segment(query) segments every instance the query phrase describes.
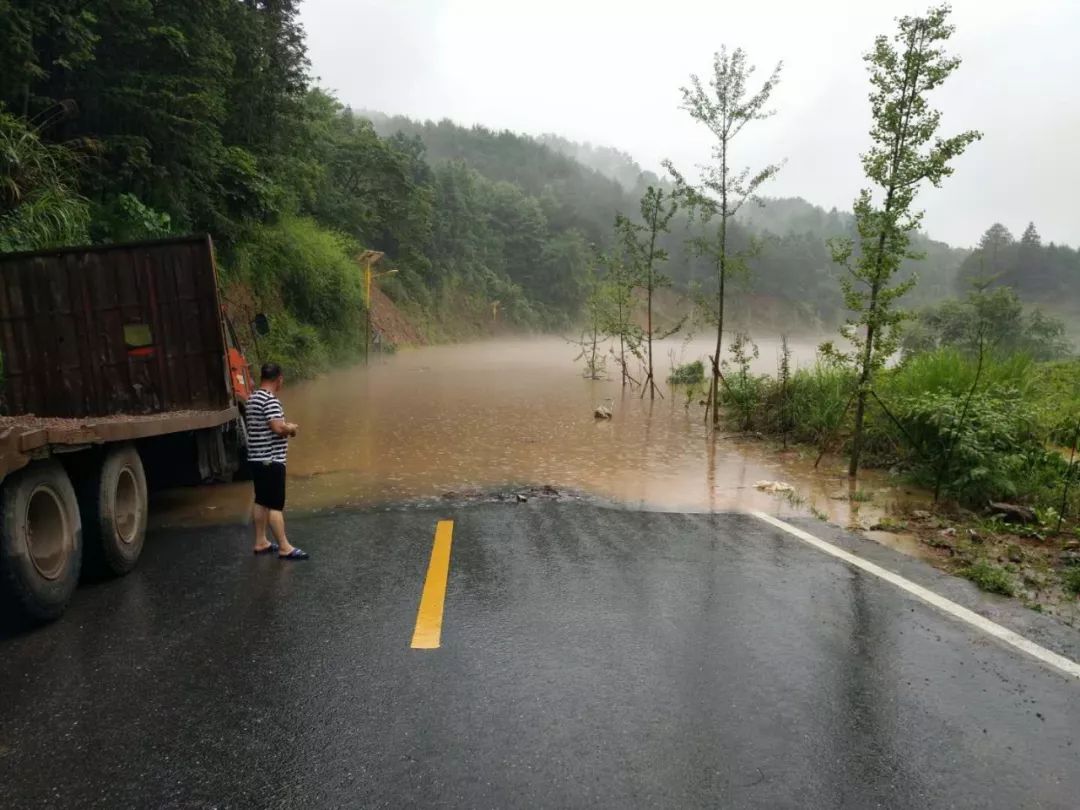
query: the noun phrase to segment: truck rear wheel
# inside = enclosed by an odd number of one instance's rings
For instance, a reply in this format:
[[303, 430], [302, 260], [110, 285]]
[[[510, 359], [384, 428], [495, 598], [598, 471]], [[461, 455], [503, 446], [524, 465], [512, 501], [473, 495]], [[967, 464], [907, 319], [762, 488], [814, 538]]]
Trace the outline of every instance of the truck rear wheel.
[[63, 613], [77, 585], [82, 561], [81, 521], [76, 496], [68, 475], [59, 463], [50, 460], [34, 462], [5, 481], [0, 500], [0, 591], [24, 618], [39, 621], [54, 620]]
[[88, 558], [95, 572], [120, 576], [127, 574], [136, 566], [144, 545], [148, 514], [148, 500], [146, 476], [139, 453], [133, 445], [120, 445], [108, 451], [100, 468], [83, 480], [80, 489], [80, 499]]

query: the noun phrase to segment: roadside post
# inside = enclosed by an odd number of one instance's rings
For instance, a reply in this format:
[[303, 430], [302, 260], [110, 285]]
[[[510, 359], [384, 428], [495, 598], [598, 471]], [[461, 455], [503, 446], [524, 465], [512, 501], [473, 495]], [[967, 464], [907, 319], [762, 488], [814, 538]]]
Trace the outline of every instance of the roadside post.
[[398, 272], [397, 268], [377, 273], [373, 272], [374, 265], [378, 263], [384, 256], [383, 252], [367, 250], [360, 254], [357, 260], [362, 266], [364, 274], [365, 335], [364, 340], [364, 361], [366, 365], [369, 361], [369, 357], [372, 335], [371, 307], [372, 295], [372, 282], [374, 278], [390, 275]]

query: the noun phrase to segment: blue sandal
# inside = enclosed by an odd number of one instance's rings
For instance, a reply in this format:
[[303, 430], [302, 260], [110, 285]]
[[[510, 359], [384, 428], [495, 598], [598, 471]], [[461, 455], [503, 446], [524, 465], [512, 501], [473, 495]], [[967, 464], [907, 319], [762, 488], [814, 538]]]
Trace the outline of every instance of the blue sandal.
[[263, 548], [258, 549], [254, 549], [253, 552], [256, 555], [264, 555], [273, 552], [278, 552], [280, 548], [278, 544], [270, 543], [269, 545]]
[[293, 560], [297, 561], [306, 560], [310, 558], [309, 554], [298, 548], [294, 547], [290, 553], [286, 554], [278, 554], [278, 560]]

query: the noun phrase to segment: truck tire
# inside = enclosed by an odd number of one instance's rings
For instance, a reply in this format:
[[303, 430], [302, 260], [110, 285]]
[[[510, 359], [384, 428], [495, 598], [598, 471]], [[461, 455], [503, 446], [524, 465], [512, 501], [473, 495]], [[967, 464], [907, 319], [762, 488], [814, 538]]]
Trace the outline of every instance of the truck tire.
[[63, 613], [78, 583], [82, 560], [82, 530], [77, 499], [68, 475], [57, 461], [48, 460], [34, 462], [5, 480], [0, 500], [0, 592], [21, 618], [39, 622], [55, 620]]
[[103, 463], [80, 481], [79, 497], [84, 529], [84, 539], [88, 564], [93, 573], [108, 576], [123, 576], [135, 568], [144, 546], [148, 514], [148, 494], [146, 476], [139, 452], [133, 445], [125, 444], [111, 448], [106, 454]]

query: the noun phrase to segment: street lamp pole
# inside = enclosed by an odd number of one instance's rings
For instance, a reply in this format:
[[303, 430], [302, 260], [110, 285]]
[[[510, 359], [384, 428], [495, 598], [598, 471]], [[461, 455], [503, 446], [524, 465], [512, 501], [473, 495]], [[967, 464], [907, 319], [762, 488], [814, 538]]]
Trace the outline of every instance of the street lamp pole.
[[364, 356], [366, 365], [369, 361], [372, 332], [372, 320], [371, 316], [372, 306], [372, 280], [376, 278], [397, 273], [397, 268], [377, 273], [373, 273], [373, 265], [385, 254], [375, 251], [365, 251], [360, 257], [364, 272], [364, 285], [365, 327]]

